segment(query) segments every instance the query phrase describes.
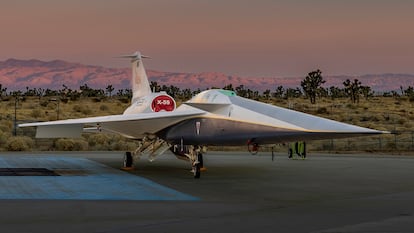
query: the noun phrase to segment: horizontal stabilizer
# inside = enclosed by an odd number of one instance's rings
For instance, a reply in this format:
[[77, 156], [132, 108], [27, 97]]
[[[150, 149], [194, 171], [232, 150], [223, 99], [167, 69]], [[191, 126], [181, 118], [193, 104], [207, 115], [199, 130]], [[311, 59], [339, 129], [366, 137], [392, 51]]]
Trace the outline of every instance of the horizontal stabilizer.
[[135, 60], [141, 60], [143, 58], [151, 58], [148, 56], [142, 55], [141, 53], [137, 51], [138, 52], [133, 53], [135, 54], [127, 55], [122, 55], [118, 57], [121, 58], [130, 58], [134, 61]]
[[37, 129], [36, 134], [36, 138], [63, 138], [61, 137], [70, 138], [79, 138], [83, 130], [83, 125], [81, 124], [72, 124], [70, 125], [50, 125], [38, 126]]

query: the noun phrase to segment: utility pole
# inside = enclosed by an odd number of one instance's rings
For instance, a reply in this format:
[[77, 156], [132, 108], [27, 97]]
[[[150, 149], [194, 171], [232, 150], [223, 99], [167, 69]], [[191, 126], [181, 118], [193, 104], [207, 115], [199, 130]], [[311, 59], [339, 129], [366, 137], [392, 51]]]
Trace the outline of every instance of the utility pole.
[[21, 99], [21, 97], [19, 97], [17, 94], [15, 97], [14, 115], [14, 127], [13, 136], [17, 136], [17, 111], [18, 103], [19, 99]]

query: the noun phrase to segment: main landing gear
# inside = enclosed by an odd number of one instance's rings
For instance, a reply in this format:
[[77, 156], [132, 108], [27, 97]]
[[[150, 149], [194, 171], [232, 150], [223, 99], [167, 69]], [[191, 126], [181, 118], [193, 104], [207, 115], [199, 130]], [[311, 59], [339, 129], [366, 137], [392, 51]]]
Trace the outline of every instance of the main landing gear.
[[191, 162], [190, 163], [192, 168], [191, 171], [196, 179], [200, 178], [201, 175], [201, 171], [205, 171], [206, 169], [204, 166], [203, 160], [203, 156], [202, 152], [207, 148], [201, 146], [185, 145], [176, 145], [171, 148], [171, 151], [175, 154], [177, 158]]
[[134, 161], [136, 161], [140, 159], [140, 157], [144, 156], [148, 156], [149, 161], [154, 161], [157, 156], [162, 154], [171, 147], [171, 145], [163, 140], [157, 137], [152, 135], [147, 135], [149, 136], [146, 136], [140, 141], [138, 146], [136, 150], [132, 152], [130, 151], [126, 152], [124, 158], [124, 165], [123, 169], [128, 170], [133, 169]]
[[178, 158], [184, 159], [190, 161], [191, 165], [191, 171], [194, 175], [194, 179], [199, 179], [201, 175], [201, 171], [205, 170], [203, 160], [203, 152], [202, 154], [203, 148], [200, 146], [187, 145], [185, 146], [181, 146], [181, 148], [177, 151], [173, 151], [173, 152], [177, 157]]
[[[177, 158], [185, 160], [190, 162], [192, 168], [191, 171], [196, 179], [200, 178], [201, 174], [201, 171], [205, 171], [206, 169], [203, 162], [203, 156], [202, 152], [206, 149], [200, 146], [194, 146], [190, 145], [188, 146], [182, 146], [182, 148], [178, 148], [178, 146], [171, 147], [171, 151], [177, 156]], [[139, 147], [136, 151], [133, 152], [129, 151], [125, 152], [123, 166], [122, 170], [130, 170], [134, 169], [134, 161], [138, 160], [143, 154], [147, 154], [147, 149], [142, 150], [143, 147]], [[150, 161], [152, 158], [150, 153]]]

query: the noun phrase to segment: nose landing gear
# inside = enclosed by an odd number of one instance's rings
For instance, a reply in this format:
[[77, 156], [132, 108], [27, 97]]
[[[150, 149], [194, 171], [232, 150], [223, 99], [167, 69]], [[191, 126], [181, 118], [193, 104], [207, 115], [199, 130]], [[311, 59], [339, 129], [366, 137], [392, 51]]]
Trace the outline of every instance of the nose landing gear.
[[198, 179], [199, 177], [200, 179], [201, 172], [204, 168], [203, 163], [203, 156], [201, 152], [196, 152], [195, 159], [195, 161], [192, 161], [192, 171], [194, 174], [194, 178]]

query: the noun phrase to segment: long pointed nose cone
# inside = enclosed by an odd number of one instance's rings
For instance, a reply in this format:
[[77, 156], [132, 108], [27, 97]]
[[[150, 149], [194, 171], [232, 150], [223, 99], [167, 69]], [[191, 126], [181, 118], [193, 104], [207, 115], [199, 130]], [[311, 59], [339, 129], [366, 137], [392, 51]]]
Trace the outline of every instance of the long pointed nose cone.
[[375, 130], [340, 122], [316, 116], [280, 107], [266, 104], [236, 96], [234, 97], [230, 97], [232, 102], [247, 109], [249, 109], [264, 115], [275, 118], [281, 121], [290, 123], [291, 124], [304, 129], [310, 132], [350, 132], [373, 133], [380, 133], [384, 131]]

